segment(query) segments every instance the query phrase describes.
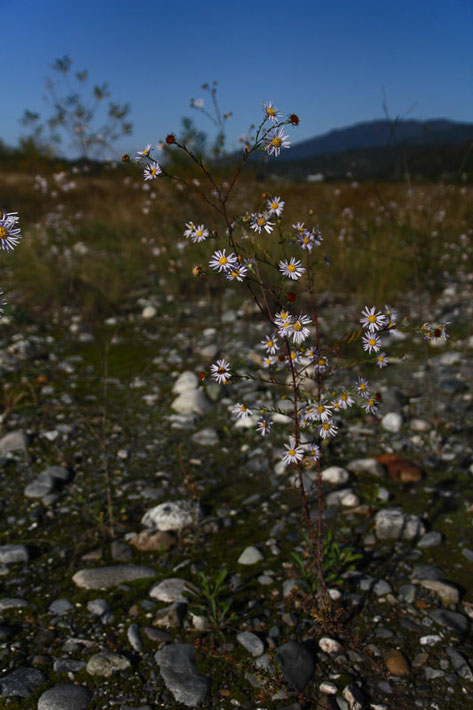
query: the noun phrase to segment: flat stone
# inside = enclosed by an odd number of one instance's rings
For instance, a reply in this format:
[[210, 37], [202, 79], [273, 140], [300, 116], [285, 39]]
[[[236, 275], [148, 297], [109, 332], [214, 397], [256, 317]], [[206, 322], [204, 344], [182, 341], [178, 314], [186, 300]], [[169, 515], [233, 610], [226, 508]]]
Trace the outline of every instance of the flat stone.
[[195, 593], [197, 590], [195, 586], [186, 580], [178, 578], [168, 578], [153, 586], [149, 593], [150, 597], [159, 601], [168, 602], [175, 602], [188, 603], [189, 597], [184, 596], [183, 592], [193, 590]]
[[446, 652], [450, 659], [451, 664], [457, 674], [465, 680], [469, 681], [473, 681], [473, 673], [469, 664], [463, 655], [454, 648], [446, 648]]
[[438, 567], [433, 565], [424, 564], [420, 564], [414, 566], [411, 579], [414, 581], [427, 580], [442, 580], [445, 578], [445, 574], [442, 569]]
[[344, 507], [354, 507], [360, 504], [360, 500], [352, 488], [347, 488], [333, 491], [326, 496], [325, 502], [328, 507], [335, 507], [340, 505]]
[[94, 655], [89, 660], [86, 666], [87, 672], [91, 675], [109, 678], [115, 673], [130, 668], [131, 664], [128, 658], [120, 654], [105, 651]]
[[189, 500], [178, 500], [176, 501], [169, 501], [158, 505], [147, 511], [141, 521], [145, 527], [163, 531], [179, 530], [196, 524], [202, 517], [202, 510], [198, 504]]
[[430, 612], [430, 616], [437, 624], [455, 631], [460, 634], [464, 634], [468, 631], [469, 625], [467, 617], [460, 613], [444, 609], [438, 609]]
[[133, 556], [133, 552], [127, 543], [117, 540], [115, 540], [111, 543], [110, 548], [111, 556], [114, 561], [121, 562], [131, 562]]
[[251, 632], [240, 632], [237, 636], [237, 641], [248, 651], [255, 657], [261, 656], [264, 652], [264, 644], [262, 640], [255, 634]]
[[[336, 466], [332, 466], [325, 469], [321, 472], [322, 477], [322, 481], [328, 483], [335, 485], [342, 485], [346, 483], [349, 479], [350, 475], [348, 471], [342, 467]], [[316, 475], [315, 478], [316, 481]]]
[[436, 531], [429, 531], [423, 535], [417, 543], [417, 547], [423, 548], [427, 548], [435, 546], [441, 544], [443, 538], [441, 533]]
[[213, 407], [202, 390], [190, 389], [179, 395], [171, 404], [172, 409], [180, 414], [190, 414], [194, 413], [202, 415], [208, 412]]
[[191, 644], [181, 644], [173, 643], [156, 652], [155, 659], [159, 666], [161, 675], [167, 688], [172, 694], [177, 702], [181, 702], [188, 707], [198, 707], [203, 703], [210, 688], [210, 678], [200, 673], [197, 667], [194, 648]]
[[341, 644], [336, 640], [326, 636], [320, 638], [318, 644], [321, 650], [328, 655], [332, 655], [336, 653], [339, 654], [343, 652], [343, 648]]
[[15, 563], [22, 562], [29, 562], [29, 554], [28, 550], [26, 546], [21, 544], [8, 544], [6, 545], [0, 545], [0, 563], [5, 564]]
[[420, 584], [425, 588], [435, 592], [445, 603], [456, 604], [459, 602], [459, 590], [454, 585], [438, 580], [421, 580]]
[[400, 510], [392, 508], [386, 508], [381, 510], [377, 513], [375, 518], [376, 534], [379, 540], [400, 539], [412, 539], [425, 533], [425, 527], [421, 520], [418, 516], [405, 513]]
[[408, 660], [402, 652], [396, 649], [386, 651], [383, 655], [386, 666], [390, 673], [396, 676], [402, 676], [411, 674]]
[[348, 704], [349, 710], [361, 710], [366, 707], [366, 701], [364, 696], [362, 692], [358, 686], [354, 683], [350, 683], [343, 689], [342, 693], [343, 697]]
[[217, 432], [212, 428], [205, 428], [193, 434], [191, 438], [193, 442], [201, 446], [214, 447], [219, 443], [219, 438]]
[[130, 644], [135, 651], [139, 652], [143, 651], [144, 646], [140, 636], [138, 624], [133, 623], [129, 625], [127, 631], [127, 638]]
[[263, 560], [264, 556], [260, 550], [254, 546], [248, 546], [241, 554], [238, 560], [238, 564], [248, 565], [252, 565], [257, 563]]
[[199, 382], [197, 375], [192, 371], [185, 371], [179, 375], [172, 388], [173, 393], [177, 394], [181, 394], [189, 390], [197, 389]]
[[187, 608], [187, 603], [175, 602], [169, 606], [159, 610], [155, 615], [153, 622], [153, 626], [157, 626], [167, 628], [177, 628], [182, 626], [183, 621]]
[[161, 629], [148, 626], [144, 628], [144, 633], [147, 638], [151, 641], [157, 643], [161, 643], [165, 642], [166, 643], [172, 641], [172, 636], [167, 632]]
[[89, 706], [92, 696], [91, 692], [85, 686], [69, 685], [63, 684], [52, 687], [43, 693], [38, 700], [37, 710], [86, 710]]
[[0, 599], [0, 612], [9, 609], [13, 609], [24, 608], [28, 606], [28, 602], [26, 600], [19, 598], [9, 598], [5, 597]]
[[51, 494], [55, 489], [64, 485], [71, 477], [70, 472], [65, 468], [61, 466], [49, 466], [44, 470], [28, 485], [26, 487], [24, 491], [25, 496], [31, 498], [39, 498]]
[[86, 665], [86, 662], [70, 658], [59, 658], [54, 661], [53, 666], [53, 670], [57, 673], [67, 673], [71, 672], [74, 673], [79, 671], [83, 669]]
[[381, 425], [384, 430], [393, 433], [397, 433], [401, 430], [403, 421], [402, 417], [399, 413], [395, 412], [388, 412], [382, 417], [381, 421]]
[[144, 320], [148, 320], [153, 319], [156, 315], [158, 311], [157, 310], [153, 305], [148, 305], [143, 308], [142, 313], [142, 317]]
[[4, 456], [14, 452], [26, 451], [27, 447], [27, 438], [23, 430], [17, 430], [8, 433], [0, 438], [0, 456]]
[[104, 599], [98, 598], [99, 599], [90, 600], [87, 604], [87, 608], [89, 612], [97, 616], [101, 616], [105, 614], [110, 613], [112, 609], [108, 601]]
[[355, 473], [366, 473], [377, 478], [385, 478], [385, 468], [374, 458], [361, 458], [350, 461], [347, 465], [348, 470]]
[[0, 679], [0, 697], [18, 697], [27, 698], [40, 686], [47, 680], [41, 671], [35, 668], [21, 667], [12, 671]]
[[304, 644], [293, 641], [289, 641], [277, 649], [277, 657], [279, 660], [282, 674], [284, 679], [291, 687], [294, 686], [300, 692], [302, 692], [315, 673], [315, 660], [312, 654]]
[[412, 462], [405, 458], [396, 454], [384, 454], [377, 457], [377, 461], [386, 468], [389, 476], [394, 480], [400, 483], [415, 483], [422, 480], [422, 470]]
[[106, 589], [137, 580], [156, 577], [157, 573], [153, 568], [137, 565], [119, 565], [114, 566], [95, 568], [88, 568], [80, 570], [73, 576], [72, 581], [79, 587], [86, 589]]
[[60, 615], [68, 612], [73, 608], [72, 604], [66, 599], [59, 598], [53, 601], [49, 606], [48, 611], [53, 614]]
[[176, 544], [176, 537], [168, 532], [158, 531], [146, 530], [131, 538], [130, 543], [132, 545], [137, 549], [144, 552], [152, 551], [165, 552]]

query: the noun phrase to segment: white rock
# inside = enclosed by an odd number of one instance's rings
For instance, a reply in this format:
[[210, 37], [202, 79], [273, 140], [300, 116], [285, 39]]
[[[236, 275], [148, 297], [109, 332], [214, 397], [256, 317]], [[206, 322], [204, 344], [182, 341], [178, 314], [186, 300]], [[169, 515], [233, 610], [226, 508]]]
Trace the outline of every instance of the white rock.
[[143, 309], [142, 314], [142, 318], [146, 320], [151, 319], [155, 317], [157, 313], [157, 309], [153, 306], [152, 305], [148, 305]]
[[392, 433], [398, 433], [401, 429], [403, 421], [401, 415], [396, 412], [387, 412], [383, 417], [381, 421], [381, 425], [383, 428], [385, 430]]
[[415, 418], [410, 420], [409, 425], [410, 429], [414, 431], [421, 432], [425, 432], [430, 430], [431, 428], [430, 424], [426, 421], [422, 419]]
[[332, 466], [325, 469], [321, 471], [322, 477], [322, 481], [328, 483], [336, 485], [344, 484], [348, 481], [350, 476], [349, 472], [345, 469], [341, 467], [337, 466]]
[[257, 548], [253, 546], [249, 546], [242, 552], [238, 560], [238, 564], [250, 565], [254, 564], [264, 559], [262, 552]]
[[378, 511], [375, 518], [376, 534], [379, 540], [398, 539], [410, 539], [425, 534], [425, 527], [419, 516], [408, 514], [398, 509], [391, 508], [387, 508], [382, 510]]
[[184, 596], [182, 592], [193, 590], [191, 591], [196, 591], [196, 587], [187, 581], [179, 578], [168, 578], [153, 586], [149, 593], [149, 596], [154, 599], [165, 602], [175, 602], [188, 603], [189, 597]]
[[172, 408], [177, 412], [183, 414], [190, 414], [195, 413], [200, 414], [204, 414], [210, 410], [212, 406], [202, 390], [190, 389], [180, 394], [171, 404]]
[[425, 579], [426, 580], [420, 580], [420, 584], [425, 588], [437, 593], [442, 600], [448, 603], [455, 604], [459, 603], [459, 590], [453, 585], [442, 581]]
[[319, 686], [319, 690], [321, 693], [328, 694], [336, 694], [338, 691], [336, 684], [330, 681], [323, 681]]
[[343, 652], [343, 648], [341, 644], [336, 640], [326, 636], [319, 638], [319, 646], [322, 651], [330, 655], [337, 653], [337, 654]]
[[326, 505], [329, 507], [334, 507], [339, 505], [343, 505], [345, 507], [353, 507], [359, 505], [359, 499], [351, 488], [346, 488], [329, 493], [326, 497]]
[[191, 389], [196, 389], [198, 385], [198, 378], [196, 374], [192, 371], [184, 371], [177, 379], [173, 386], [172, 391], [176, 394], [181, 394]]
[[189, 500], [179, 500], [177, 501], [171, 501], [160, 504], [147, 511], [141, 521], [145, 527], [155, 529], [162, 531], [179, 530], [192, 525], [199, 521], [203, 515], [199, 505]]
[[428, 635], [420, 637], [420, 644], [424, 646], [432, 646], [442, 640], [442, 637], [439, 635]]
[[14, 451], [25, 451], [27, 446], [27, 441], [25, 433], [21, 430], [17, 430], [8, 433], [0, 439], [0, 455], [4, 455]]
[[219, 438], [217, 432], [212, 428], [206, 428], [193, 434], [191, 438], [193, 442], [198, 444], [202, 446], [215, 447], [219, 442]]

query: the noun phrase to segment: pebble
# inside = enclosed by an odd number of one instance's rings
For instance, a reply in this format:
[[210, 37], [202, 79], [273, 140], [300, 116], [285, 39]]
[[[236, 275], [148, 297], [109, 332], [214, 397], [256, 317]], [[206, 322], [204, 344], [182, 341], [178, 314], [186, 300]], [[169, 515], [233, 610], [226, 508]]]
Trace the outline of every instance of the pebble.
[[180, 414], [190, 414], [194, 413], [202, 415], [210, 411], [212, 406], [202, 390], [190, 389], [185, 391], [181, 394], [172, 402], [171, 406], [173, 410]]
[[38, 701], [37, 710], [86, 710], [89, 706], [92, 696], [91, 692], [85, 686], [71, 685], [65, 685], [57, 685], [47, 690], [40, 696]]
[[403, 422], [402, 416], [396, 412], [388, 412], [382, 417], [381, 421], [381, 425], [384, 430], [393, 433], [397, 433], [401, 430]]
[[70, 658], [62, 658], [56, 659], [53, 663], [53, 670], [57, 673], [61, 673], [70, 672], [74, 673], [79, 671], [83, 669], [87, 664], [83, 661], [77, 660]]
[[161, 531], [177, 531], [196, 524], [202, 517], [202, 510], [198, 504], [189, 500], [177, 500], [162, 503], [148, 510], [144, 515], [141, 521], [145, 527], [155, 529]]
[[264, 556], [262, 552], [255, 546], [248, 546], [241, 554], [238, 560], [238, 564], [248, 565], [252, 565], [257, 563], [263, 560]]
[[261, 656], [264, 652], [264, 644], [262, 640], [255, 634], [251, 632], [240, 632], [237, 636], [237, 641], [248, 651], [255, 657]]
[[173, 695], [175, 700], [189, 707], [198, 707], [203, 703], [210, 688], [210, 678], [199, 672], [196, 662], [194, 647], [190, 644], [173, 643], [156, 652], [155, 659], [159, 667], [160, 672], [166, 686]]
[[80, 570], [72, 577], [72, 581], [80, 588], [95, 590], [106, 589], [137, 580], [155, 577], [157, 573], [153, 568], [137, 565], [119, 565], [113, 566], [94, 568], [87, 568]]
[[168, 578], [153, 586], [149, 593], [150, 597], [159, 601], [168, 602], [176, 602], [187, 603], [190, 599], [182, 593], [191, 590], [195, 592], [197, 591], [196, 587], [186, 580], [178, 578]]
[[149, 320], [155, 317], [157, 313], [157, 310], [154, 306], [150, 305], [146, 305], [142, 311], [142, 318], [145, 320]]
[[143, 643], [140, 636], [138, 623], [133, 623], [128, 626], [127, 632], [127, 637], [130, 644], [135, 651], [139, 652], [143, 651], [144, 647]]
[[460, 634], [464, 634], [468, 631], [469, 625], [468, 619], [463, 614], [445, 609], [437, 609], [430, 612], [430, 617], [438, 624], [444, 627], [446, 627]]
[[332, 655], [336, 653], [342, 653], [343, 649], [342, 645], [336, 640], [326, 636], [322, 636], [319, 640], [318, 644], [321, 650], [325, 653]]
[[435, 592], [445, 603], [456, 604], [459, 602], [459, 590], [453, 585], [442, 581], [434, 580], [430, 580], [421, 580], [420, 584], [425, 588]]
[[405, 513], [403, 511], [393, 508], [385, 508], [377, 512], [375, 519], [376, 533], [379, 540], [400, 539], [400, 538], [409, 540], [425, 533], [425, 527], [421, 520], [418, 516]]
[[144, 552], [153, 551], [163, 552], [169, 549], [175, 545], [177, 540], [175, 536], [167, 532], [159, 531], [146, 530], [134, 536], [130, 540], [130, 544], [132, 545], [137, 549]]
[[386, 666], [390, 673], [396, 676], [400, 676], [409, 675], [410, 673], [409, 663], [405, 655], [400, 651], [396, 649], [385, 651], [384, 658]]
[[53, 601], [49, 606], [48, 610], [50, 613], [59, 615], [64, 614], [73, 609], [72, 604], [66, 599], [59, 598]]
[[28, 602], [26, 600], [19, 598], [9, 598], [5, 597], [0, 599], [0, 612], [9, 609], [15, 609], [24, 608], [28, 606]]
[[0, 697], [18, 697], [27, 698], [40, 686], [47, 680], [40, 670], [34, 668], [24, 667], [20, 667], [8, 673], [0, 678]]
[[432, 646], [442, 640], [442, 636], [434, 634], [430, 634], [428, 635], [422, 636], [419, 640], [421, 645], [426, 646]]
[[338, 689], [336, 684], [330, 681], [323, 681], [319, 686], [319, 690], [320, 692], [328, 695], [332, 695], [338, 693]]
[[446, 653], [450, 660], [452, 666], [459, 676], [468, 681], [471, 682], [473, 681], [473, 673], [471, 668], [469, 664], [465, 658], [460, 652], [453, 648], [446, 648]]
[[290, 686], [294, 686], [300, 692], [302, 692], [315, 673], [315, 660], [313, 655], [305, 644], [294, 641], [289, 641], [277, 649], [277, 659], [279, 660], [282, 674], [284, 679]]
[[[345, 469], [341, 467], [337, 466], [332, 466], [325, 469], [323, 469], [321, 473], [323, 482], [328, 483], [335, 485], [344, 485], [349, 480], [350, 476], [349, 472]], [[316, 481], [316, 475], [315, 478]]]
[[8, 544], [6, 545], [0, 545], [0, 563], [5, 564], [17, 563], [22, 562], [29, 562], [29, 554], [28, 549], [25, 545], [19, 544]]
[[217, 432], [212, 428], [205, 428], [193, 434], [191, 438], [193, 442], [201, 446], [205, 446], [210, 447], [216, 446], [219, 442], [219, 438]]
[[385, 468], [374, 458], [361, 458], [350, 461], [347, 465], [348, 470], [355, 473], [366, 473], [377, 478], [385, 478]]
[[91, 675], [99, 676], [109, 678], [115, 673], [130, 668], [131, 664], [127, 658], [121, 654], [105, 651], [96, 654], [91, 657], [87, 663], [86, 667], [86, 671]]
[[417, 546], [421, 548], [427, 548], [439, 545], [442, 542], [443, 538], [442, 534], [436, 531], [431, 531], [426, 533], [421, 537], [417, 543]]
[[43, 471], [29, 484], [24, 488], [24, 495], [29, 498], [39, 498], [50, 494], [55, 490], [63, 485], [70, 480], [70, 472], [65, 468], [61, 466], [50, 466]]
[[27, 448], [27, 438], [23, 430], [18, 430], [7, 433], [0, 439], [0, 456], [6, 456], [11, 453], [16, 452], [25, 452]]

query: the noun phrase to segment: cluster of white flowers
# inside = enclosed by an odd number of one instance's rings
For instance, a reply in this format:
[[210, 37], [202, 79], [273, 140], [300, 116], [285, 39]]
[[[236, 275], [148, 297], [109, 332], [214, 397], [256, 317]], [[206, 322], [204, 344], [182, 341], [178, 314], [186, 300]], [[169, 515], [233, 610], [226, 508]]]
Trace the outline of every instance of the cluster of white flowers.
[[157, 161], [151, 158], [152, 145], [148, 143], [144, 149], [140, 151], [138, 151], [135, 157], [135, 161], [139, 162], [143, 160], [149, 160], [144, 169], [144, 180], [149, 181], [155, 179], [163, 172], [161, 167]]
[[[5, 251], [12, 251], [18, 244], [21, 237], [21, 229], [17, 226], [19, 221], [18, 213], [16, 212], [4, 213], [0, 212], [0, 248]], [[3, 296], [4, 292], [0, 287], [0, 317], [3, 315], [6, 302]]]

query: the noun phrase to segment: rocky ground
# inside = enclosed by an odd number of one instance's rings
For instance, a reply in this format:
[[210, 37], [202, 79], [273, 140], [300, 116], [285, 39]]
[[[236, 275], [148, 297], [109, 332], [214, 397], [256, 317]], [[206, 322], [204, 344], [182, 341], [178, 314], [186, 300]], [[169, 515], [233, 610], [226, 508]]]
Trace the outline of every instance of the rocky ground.
[[[431, 317], [452, 321], [453, 336], [445, 347], [433, 347], [419, 338], [391, 343], [392, 365], [376, 374], [384, 405], [380, 418], [356, 416], [341, 421], [341, 434], [325, 452], [323, 469], [324, 526], [332, 535], [330, 594], [336, 616], [332, 621], [314, 605], [315, 576], [297, 564], [305, 550], [300, 498], [289, 469], [280, 463], [285, 419], [280, 414], [281, 434], [263, 438], [243, 425], [235, 428], [228, 406], [255, 393], [271, 397], [265, 385], [252, 380], [200, 388], [195, 374], [221, 354], [255, 370], [254, 346], [265, 334], [244, 310], [226, 309], [219, 332], [206, 319], [206, 303], [191, 308], [159, 298], [131, 303], [129, 313], [108, 320], [93, 332], [74, 313], [65, 313], [48, 327], [3, 325], [1, 359], [4, 416], [0, 449], [1, 505], [0, 554], [0, 693], [2, 708], [50, 710], [184, 708], [341, 708], [431, 708], [439, 710], [473, 707], [473, 582], [473, 455], [473, 359], [471, 284], [451, 284], [436, 303]], [[331, 333], [360, 316], [326, 297]], [[315, 519], [317, 502], [314, 468], [304, 474]], [[423, 320], [423, 306], [417, 301], [410, 314]], [[108, 512], [107, 480], [111, 491], [113, 535]]]

